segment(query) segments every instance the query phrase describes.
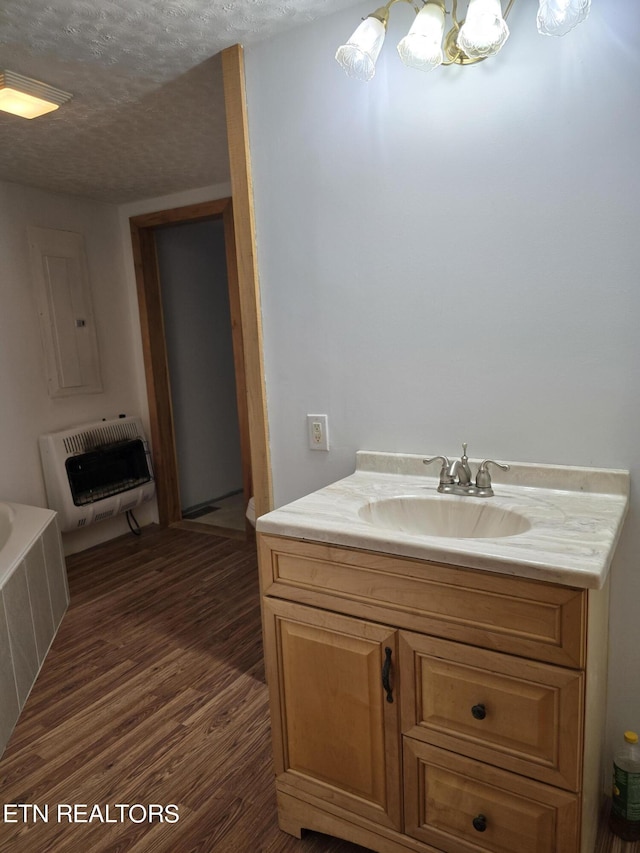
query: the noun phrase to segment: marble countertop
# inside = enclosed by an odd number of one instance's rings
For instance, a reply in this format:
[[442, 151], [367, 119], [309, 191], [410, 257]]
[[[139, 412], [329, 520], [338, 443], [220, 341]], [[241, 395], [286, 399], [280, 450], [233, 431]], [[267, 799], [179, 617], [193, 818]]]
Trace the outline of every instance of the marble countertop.
[[[605, 582], [628, 507], [629, 471], [618, 470], [512, 463], [508, 472], [492, 470], [495, 495], [489, 498], [459, 497], [438, 494], [437, 464], [425, 469], [422, 455], [359, 451], [354, 474], [260, 517], [256, 524], [258, 532], [369, 550], [585, 588], [600, 588]], [[367, 521], [360, 511], [373, 501], [408, 496], [432, 498], [436, 500], [473, 502], [524, 515], [530, 523], [530, 529], [516, 535], [491, 538], [459, 538], [410, 533], [399, 529], [383, 528]], [[474, 474], [480, 460], [470, 459]]]

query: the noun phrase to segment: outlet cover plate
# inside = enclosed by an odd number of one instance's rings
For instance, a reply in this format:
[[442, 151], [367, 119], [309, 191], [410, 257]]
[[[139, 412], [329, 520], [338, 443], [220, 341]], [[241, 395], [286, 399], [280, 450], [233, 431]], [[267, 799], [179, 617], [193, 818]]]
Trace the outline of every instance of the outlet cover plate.
[[329, 451], [328, 419], [326, 414], [307, 414], [308, 443], [311, 450], [318, 450]]

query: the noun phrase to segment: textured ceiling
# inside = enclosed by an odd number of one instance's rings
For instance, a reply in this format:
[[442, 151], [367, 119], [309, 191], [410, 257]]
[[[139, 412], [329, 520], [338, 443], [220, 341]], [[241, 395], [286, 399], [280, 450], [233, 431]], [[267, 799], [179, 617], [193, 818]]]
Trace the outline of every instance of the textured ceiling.
[[229, 180], [219, 51], [235, 43], [247, 44], [355, 4], [353, 0], [124, 0], [4, 0], [0, 5], [0, 67], [41, 80], [74, 94], [73, 99], [57, 111], [30, 121], [0, 112], [0, 179], [119, 204]]

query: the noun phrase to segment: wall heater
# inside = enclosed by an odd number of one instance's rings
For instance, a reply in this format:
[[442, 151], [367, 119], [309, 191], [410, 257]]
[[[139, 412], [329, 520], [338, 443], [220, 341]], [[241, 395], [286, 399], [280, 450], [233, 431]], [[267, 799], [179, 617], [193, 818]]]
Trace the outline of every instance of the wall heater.
[[71, 531], [130, 510], [151, 499], [155, 490], [150, 454], [140, 418], [118, 417], [39, 436], [39, 444], [48, 503], [49, 507], [57, 512], [61, 531]]

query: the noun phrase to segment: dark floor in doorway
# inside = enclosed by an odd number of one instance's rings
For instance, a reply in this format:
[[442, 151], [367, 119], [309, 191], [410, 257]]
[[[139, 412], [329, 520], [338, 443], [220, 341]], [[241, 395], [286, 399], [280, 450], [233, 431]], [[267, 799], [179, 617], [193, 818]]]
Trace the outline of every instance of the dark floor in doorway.
[[197, 508], [182, 514], [184, 519], [193, 520], [213, 512], [220, 508], [212, 505], [206, 505], [206, 506]]

